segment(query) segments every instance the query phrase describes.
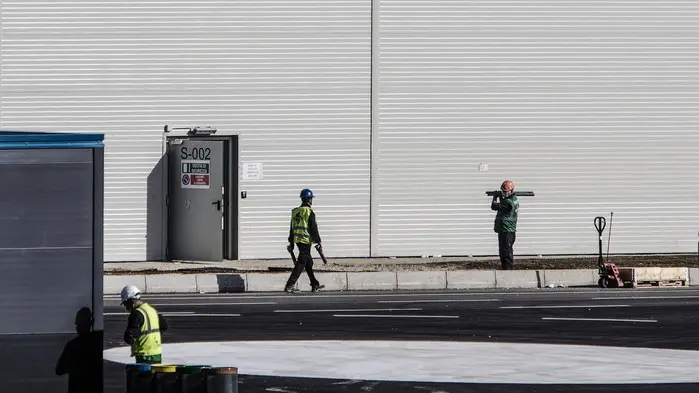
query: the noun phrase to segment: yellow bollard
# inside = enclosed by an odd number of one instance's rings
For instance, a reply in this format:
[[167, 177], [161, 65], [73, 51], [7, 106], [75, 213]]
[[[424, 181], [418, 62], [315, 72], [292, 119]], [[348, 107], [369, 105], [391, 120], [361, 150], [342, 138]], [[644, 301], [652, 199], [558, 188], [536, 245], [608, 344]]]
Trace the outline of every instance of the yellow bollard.
[[158, 364], [152, 366], [151, 369], [154, 376], [152, 386], [153, 388], [152, 393], [173, 393], [178, 386], [177, 373], [176, 374], [177, 366], [175, 365], [170, 365]]

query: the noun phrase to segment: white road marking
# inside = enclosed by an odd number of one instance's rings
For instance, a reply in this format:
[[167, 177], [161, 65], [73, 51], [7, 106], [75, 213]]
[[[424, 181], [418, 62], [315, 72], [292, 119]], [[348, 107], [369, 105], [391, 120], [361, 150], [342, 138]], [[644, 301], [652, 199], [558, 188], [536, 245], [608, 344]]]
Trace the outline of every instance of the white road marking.
[[[241, 316], [241, 314], [217, 313], [206, 313], [184, 312], [163, 312], [162, 315], [168, 317], [190, 317], [195, 316], [193, 317], [200, 316], [219, 316], [223, 317], [232, 316]], [[129, 313], [122, 312], [124, 313], [104, 313], [103, 316], [128, 316]]]
[[437, 303], [458, 302], [497, 302], [501, 299], [435, 299], [433, 300], [385, 300], [377, 301], [377, 303]]
[[396, 315], [390, 314], [392, 315], [384, 314], [334, 314], [333, 317], [350, 317], [373, 318], [441, 318], [458, 319], [460, 316], [442, 315]]
[[344, 381], [332, 383], [332, 385], [350, 385], [359, 383], [364, 382], [361, 380], [347, 380], [349, 381]]
[[217, 303], [219, 302], [211, 303], [149, 303], [150, 305], [159, 307], [166, 306], [207, 306], [230, 305], [276, 305], [278, 302], [229, 302]]
[[545, 306], [547, 305], [535, 306], [502, 306], [498, 308], [502, 309], [551, 309], [574, 308], [610, 308], [625, 307], [629, 307], [629, 305], [620, 304], [622, 305], [551, 305]]
[[304, 313], [327, 312], [356, 312], [363, 311], [361, 312], [372, 311], [422, 311], [422, 308], [375, 308], [373, 309], [312, 309], [290, 310], [274, 310], [275, 313]]
[[588, 321], [611, 322], [633, 322], [652, 323], [656, 323], [658, 320], [644, 319], [618, 319], [584, 318], [573, 318], [543, 317], [542, 320], [547, 320], [570, 321]]
[[180, 314], [172, 315], [164, 314], [162, 315], [173, 317], [238, 317], [242, 315], [240, 314], [228, 314], [206, 313], [195, 313], [193, 314]]
[[592, 300], [632, 300], [639, 299], [643, 300], [648, 299], [680, 299], [699, 298], [699, 296], [636, 296], [638, 297], [630, 296], [626, 296], [624, 297], [593, 297]]
[[273, 387], [269, 388], [266, 388], [265, 392], [266, 391], [270, 392], [285, 393], [296, 393], [295, 391], [287, 390], [280, 388]]
[[434, 390], [431, 388], [418, 386], [414, 386], [415, 389], [424, 390], [429, 392], [430, 393], [448, 393], [448, 392], [440, 390]]

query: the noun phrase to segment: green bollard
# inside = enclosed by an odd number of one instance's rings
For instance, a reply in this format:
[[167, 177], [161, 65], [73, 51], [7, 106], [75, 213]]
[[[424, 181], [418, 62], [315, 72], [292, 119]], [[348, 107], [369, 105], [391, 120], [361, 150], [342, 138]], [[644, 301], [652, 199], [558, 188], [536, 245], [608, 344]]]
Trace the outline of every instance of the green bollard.
[[178, 388], [173, 392], [180, 393], [206, 393], [206, 383], [202, 369], [210, 367], [206, 365], [183, 365], [177, 367], [178, 381]]
[[235, 367], [216, 367], [214, 368], [210, 368], [204, 369], [204, 372], [206, 380], [206, 393], [238, 393], [238, 369]]

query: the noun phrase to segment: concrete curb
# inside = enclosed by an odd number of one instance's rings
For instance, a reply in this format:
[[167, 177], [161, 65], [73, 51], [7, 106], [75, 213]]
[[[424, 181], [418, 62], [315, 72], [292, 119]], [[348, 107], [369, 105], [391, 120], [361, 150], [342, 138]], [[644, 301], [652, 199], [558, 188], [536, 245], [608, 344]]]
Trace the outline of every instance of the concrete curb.
[[197, 282], [195, 274], [182, 275], [174, 274], [165, 274], [161, 275], [145, 275], [145, 288], [143, 291], [146, 293], [192, 293], [197, 292]]
[[699, 268], [688, 268], [689, 280], [689, 284], [690, 286], [699, 284]]
[[397, 276], [396, 272], [347, 272], [348, 290], [352, 291], [361, 290], [393, 290], [397, 289]]
[[400, 271], [396, 273], [397, 281], [397, 289], [402, 290], [415, 290], [438, 289], [445, 289], [447, 286], [447, 271]]
[[510, 270], [495, 270], [495, 288], [539, 288], [539, 274], [537, 270], [522, 270], [518, 271]]
[[539, 273], [541, 281], [541, 287], [556, 287], [587, 286], [593, 286], [598, 285], [599, 275], [597, 269], [577, 269], [564, 271], [558, 270], [540, 270]]
[[[321, 272], [315, 274], [328, 291], [399, 290], [479, 289], [570, 287], [597, 286], [598, 274], [596, 269], [517, 270], [511, 271], [491, 270], [437, 271], [361, 272]], [[254, 273], [240, 274], [223, 273], [219, 274], [173, 274], [151, 275], [104, 275], [104, 294], [112, 295], [119, 294], [124, 285], [131, 284], [136, 285], [145, 293], [219, 293], [242, 292], [282, 292], [289, 275], [288, 273]], [[699, 285], [699, 268], [639, 268], [641, 272], [652, 272], [653, 277], [661, 277], [666, 280], [685, 279], [689, 285]], [[305, 291], [311, 287], [305, 272], [297, 283], [297, 287]]]
[[478, 289], [495, 288], [496, 276], [495, 270], [484, 271], [482, 270], [468, 270], [464, 271], [447, 271], [447, 282], [446, 289]]

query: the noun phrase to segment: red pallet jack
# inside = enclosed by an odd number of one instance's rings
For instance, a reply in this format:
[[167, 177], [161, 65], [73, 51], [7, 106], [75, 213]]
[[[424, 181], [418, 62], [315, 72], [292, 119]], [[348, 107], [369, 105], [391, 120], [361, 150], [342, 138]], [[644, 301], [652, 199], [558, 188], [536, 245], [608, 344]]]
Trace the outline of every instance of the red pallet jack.
[[[620, 288], [624, 287], [624, 283], [620, 276], [619, 270], [615, 264], [609, 263], [605, 263], [603, 258], [602, 241], [602, 234], [606, 226], [606, 219], [602, 216], [594, 218], [594, 225], [598, 232], [599, 246], [599, 257], [598, 261], [599, 275], [598, 285], [602, 288]], [[611, 231], [611, 223], [610, 225], [610, 233]], [[613, 212], [612, 214], [612, 220], [613, 218]]]

